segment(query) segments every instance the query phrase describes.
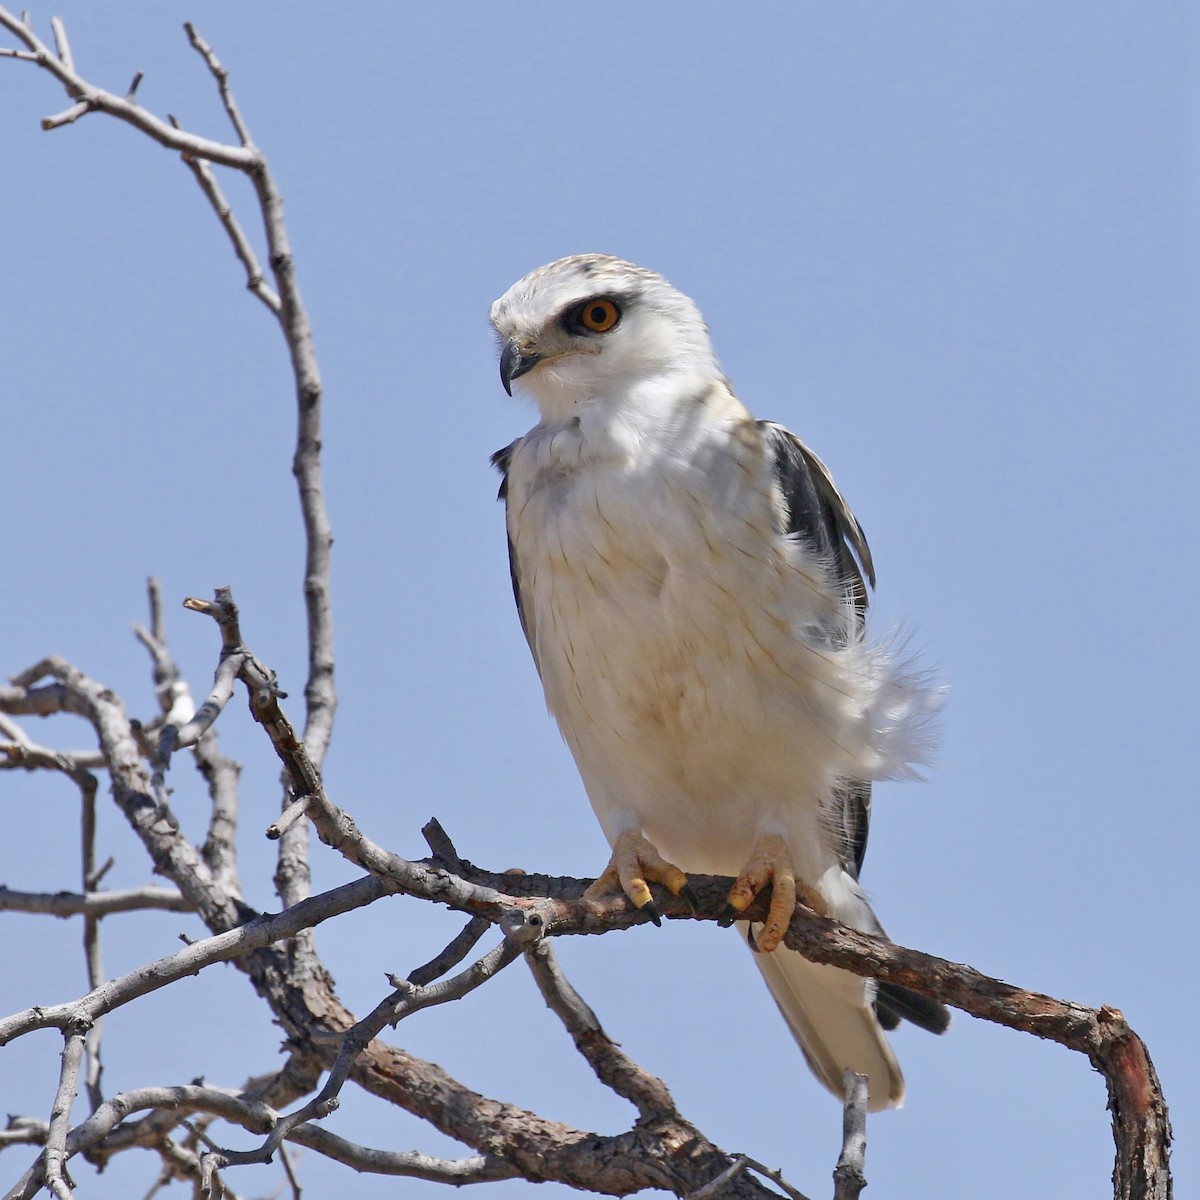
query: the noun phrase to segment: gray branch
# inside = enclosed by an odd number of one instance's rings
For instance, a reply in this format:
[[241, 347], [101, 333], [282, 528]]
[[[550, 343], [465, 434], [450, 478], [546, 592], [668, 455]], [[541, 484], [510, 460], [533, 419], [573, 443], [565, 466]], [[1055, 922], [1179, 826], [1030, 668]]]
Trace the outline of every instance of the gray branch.
[[46, 915], [64, 918], [81, 915], [97, 919], [115, 913], [151, 910], [186, 912], [194, 911], [194, 907], [177, 890], [152, 886], [114, 891], [40, 893], [20, 892], [0, 885], [0, 911], [7, 911]]
[[834, 1171], [834, 1200], [857, 1200], [867, 1183], [864, 1172], [866, 1143], [867, 1079], [847, 1069], [844, 1074], [845, 1086], [843, 1117], [843, 1141], [842, 1150]]
[[84, 1054], [88, 1022], [72, 1022], [65, 1032], [59, 1084], [53, 1101], [45, 1149], [41, 1155], [46, 1185], [57, 1200], [72, 1200], [72, 1192], [66, 1177], [67, 1145], [71, 1109], [78, 1092], [78, 1081]]
[[262, 156], [251, 147], [232, 146], [175, 129], [167, 122], [151, 114], [127, 97], [122, 97], [88, 83], [77, 74], [70, 59], [57, 54], [38, 38], [29, 25], [4, 8], [0, 6], [0, 25], [16, 36], [28, 49], [24, 52], [8, 52], [6, 56], [33, 63], [55, 77], [75, 103], [61, 113], [43, 120], [42, 129], [50, 130], [74, 121], [91, 112], [105, 112], [133, 126], [169, 149], [191, 154], [244, 171], [256, 170]]
[[100, 1016], [215, 963], [237, 960], [255, 949], [266, 947], [329, 919], [382, 898], [387, 893], [379, 881], [368, 877], [310, 898], [281, 913], [262, 916], [220, 934], [195, 942], [179, 951], [105, 983], [77, 1000], [57, 1005], [35, 1006], [0, 1020], [0, 1046], [33, 1030], [51, 1028], [67, 1029], [73, 1022], [91, 1022]]

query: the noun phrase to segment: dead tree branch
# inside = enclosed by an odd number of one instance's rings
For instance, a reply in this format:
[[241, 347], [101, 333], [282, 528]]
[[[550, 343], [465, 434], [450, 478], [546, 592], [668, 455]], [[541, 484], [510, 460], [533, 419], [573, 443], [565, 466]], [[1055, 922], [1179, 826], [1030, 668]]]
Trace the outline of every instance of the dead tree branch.
[[[295, 384], [298, 424], [293, 463], [305, 536], [304, 592], [308, 629], [305, 740], [314, 763], [320, 766], [329, 743], [336, 708], [332, 613], [329, 588], [331, 533], [320, 470], [322, 385], [309, 319], [300, 293], [280, 193], [263, 152], [256, 146], [234, 100], [227, 73], [210, 47], [191, 24], [184, 25], [189, 41], [212, 74], [239, 144], [228, 145], [184, 131], [174, 119], [161, 120], [135, 102], [136, 84], [124, 98], [90, 84], [77, 73], [61, 22], [53, 23], [57, 53], [39, 39], [29, 23], [0, 7], [0, 24], [28, 48], [9, 56], [35, 64], [56, 78], [75, 103], [64, 112], [43, 122], [44, 129], [52, 129], [98, 110], [121, 119], [182, 156], [214, 210], [247, 274], [248, 286], [275, 316], [285, 340]], [[239, 170], [250, 180], [257, 198], [275, 289], [267, 288], [258, 259], [207, 164], [211, 163]], [[282, 901], [288, 906], [309, 894], [308, 826], [297, 822], [281, 833], [276, 881]]]
[[845, 1073], [845, 1092], [843, 1116], [843, 1148], [833, 1174], [835, 1184], [834, 1200], [857, 1200], [867, 1183], [864, 1172], [866, 1141], [867, 1079], [848, 1070]]

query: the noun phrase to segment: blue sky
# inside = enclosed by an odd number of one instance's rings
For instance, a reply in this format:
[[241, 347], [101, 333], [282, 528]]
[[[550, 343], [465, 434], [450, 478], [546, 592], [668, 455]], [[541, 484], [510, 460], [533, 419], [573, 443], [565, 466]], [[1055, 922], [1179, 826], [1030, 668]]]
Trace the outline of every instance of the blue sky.
[[[335, 541], [333, 580], [341, 704], [327, 778], [335, 799], [398, 853], [421, 855], [419, 826], [435, 813], [475, 862], [594, 875], [607, 851], [541, 695], [510, 601], [501, 513], [486, 456], [532, 424], [532, 412], [500, 391], [488, 304], [528, 269], [567, 253], [603, 249], [659, 270], [700, 303], [726, 370], [751, 410], [792, 427], [823, 456], [864, 524], [878, 564], [877, 628], [900, 627], [950, 686], [940, 761], [925, 784], [881, 786], [864, 882], [896, 939], [1056, 996], [1120, 1007], [1150, 1046], [1175, 1120], [1179, 1192], [1197, 1182], [1194, 996], [1196, 665], [1197, 323], [1200, 311], [1196, 8], [1171, 2], [684, 5], [410, 5], [58, 1], [82, 73], [117, 91], [142, 69], [141, 103], [204, 134], [229, 136], [208, 79], [178, 28], [193, 19], [230, 69], [241, 107], [279, 180], [326, 385], [325, 473]], [[8, 675], [49, 652], [63, 653], [148, 715], [154, 702], [144, 655], [127, 631], [144, 614], [143, 577], [161, 576], [174, 648], [197, 692], [206, 689], [218, 649], [212, 626], [177, 603], [232, 584], [249, 640], [300, 704], [304, 672], [299, 518], [290, 471], [294, 410], [283, 347], [185, 169], [142, 136], [99, 115], [46, 135], [37, 120], [66, 106], [61, 92], [23, 63], [0, 62], [0, 345], [5, 568], [0, 572], [0, 670]], [[671, 1085], [683, 1112], [719, 1143], [777, 1166], [803, 1191], [822, 1195], [837, 1152], [841, 1113], [805, 1070], [738, 940], [711, 927], [678, 925], [562, 945], [563, 962], [614, 1038]], [[871, 1120], [867, 1178], [894, 1196], [942, 1194], [949, 1175], [972, 1197], [1104, 1195], [1112, 1162], [1103, 1084], [1078, 1055], [959, 1016], [944, 1039], [904, 1030], [894, 1039], [910, 1085], [906, 1108]], [[415, 1017], [395, 1038], [485, 1092], [602, 1133], [627, 1128], [632, 1111], [594, 1084], [519, 967], [465, 1003]], [[218, 968], [108, 1024], [108, 1090], [191, 1079], [232, 1084], [271, 1067], [278, 1038], [238, 973]], [[318, 935], [346, 1001], [363, 1012], [456, 930], [456, 918], [395, 900]], [[0, 880], [16, 888], [74, 888], [76, 799], [62, 781], [0, 778]], [[0, 923], [2, 1010], [67, 999], [83, 990], [77, 927], [11, 915]], [[275, 763], [237, 703], [221, 722], [225, 748], [243, 761], [243, 870], [269, 908], [270, 848], [259, 835], [278, 801]], [[53, 1092], [59, 1042], [47, 1034], [4, 1049], [0, 1108], [45, 1113]], [[373, 1145], [454, 1152], [404, 1115], [349, 1095], [330, 1128]], [[161, 914], [106, 922], [106, 968], [114, 974], [175, 949], [185, 918]], [[114, 810], [100, 828], [112, 886], [145, 882], [145, 863]], [[83, 1192], [113, 1198], [149, 1186], [152, 1166], [125, 1158]], [[201, 830], [203, 794], [181, 770], [176, 795], [184, 823]], [[86, 731], [61, 722], [34, 728], [43, 741], [72, 746]], [[308, 1154], [300, 1170], [317, 1191], [333, 1186], [334, 1170]], [[243, 1194], [272, 1190], [268, 1169], [230, 1181]], [[316, 857], [319, 888], [347, 877], [340, 863]], [[362, 1178], [357, 1195], [395, 1195], [395, 1183]], [[248, 223], [248, 189], [228, 184]], [[25, 1151], [0, 1156], [14, 1178]]]

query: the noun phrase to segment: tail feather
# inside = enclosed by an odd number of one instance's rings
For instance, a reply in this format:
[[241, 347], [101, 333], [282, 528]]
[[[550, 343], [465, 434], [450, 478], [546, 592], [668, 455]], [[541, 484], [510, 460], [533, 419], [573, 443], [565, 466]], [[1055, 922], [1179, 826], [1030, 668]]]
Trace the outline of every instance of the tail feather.
[[950, 1025], [950, 1014], [946, 1006], [907, 988], [892, 983], [879, 983], [875, 1001], [876, 1012], [881, 1025], [888, 1030], [896, 1028], [901, 1020], [906, 1020], [934, 1034], [943, 1034]]
[[769, 954], [757, 954], [754, 958], [774, 998], [815, 1075], [838, 1097], [844, 1096], [843, 1071], [848, 1068], [868, 1078], [868, 1110], [874, 1111], [901, 1106], [904, 1096], [904, 1082], [900, 1067], [887, 1041], [873, 1007], [874, 985], [851, 973], [827, 965], [812, 963], [797, 953], [782, 947]]

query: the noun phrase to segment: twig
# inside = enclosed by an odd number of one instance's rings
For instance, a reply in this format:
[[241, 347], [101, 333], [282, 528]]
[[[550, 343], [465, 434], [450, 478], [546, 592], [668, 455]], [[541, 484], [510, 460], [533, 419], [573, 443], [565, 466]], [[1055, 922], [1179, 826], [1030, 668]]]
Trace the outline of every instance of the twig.
[[[226, 1090], [200, 1084], [175, 1087], [150, 1087], [117, 1094], [67, 1135], [66, 1153], [69, 1158], [84, 1152], [93, 1155], [129, 1127], [122, 1124], [129, 1115], [149, 1109], [155, 1116], [168, 1116], [174, 1124], [185, 1123], [189, 1114], [202, 1113], [236, 1123], [251, 1132], [265, 1133], [279, 1121], [279, 1114], [269, 1106]], [[520, 1174], [516, 1168], [493, 1156], [481, 1155], [459, 1160], [442, 1159], [417, 1152], [397, 1152], [366, 1147], [347, 1140], [320, 1127], [305, 1123], [291, 1128], [287, 1141], [314, 1151], [364, 1173], [418, 1178], [457, 1185], [511, 1178]], [[11, 1118], [8, 1132], [0, 1132], [0, 1144], [44, 1144], [49, 1129], [45, 1122], [22, 1118]], [[40, 1158], [11, 1193], [13, 1197], [32, 1196], [44, 1177], [44, 1163]], [[148, 1137], [131, 1144], [164, 1145], [170, 1140], [161, 1125], [147, 1129]], [[199, 1178], [198, 1157], [190, 1165], [189, 1177]]]
[[843, 1140], [841, 1153], [833, 1173], [834, 1183], [834, 1200], [857, 1200], [861, 1192], [867, 1185], [864, 1170], [866, 1144], [867, 1078], [848, 1069], [844, 1072], [845, 1092], [843, 1115]]
[[70, 1112], [78, 1090], [78, 1080], [84, 1052], [88, 1023], [75, 1021], [66, 1029], [59, 1083], [52, 1106], [46, 1145], [41, 1156], [44, 1166], [44, 1175], [47, 1187], [58, 1200], [71, 1200], [72, 1192], [65, 1175], [67, 1157], [67, 1137], [70, 1126]]
[[410, 984], [420, 987], [428, 984], [439, 978], [465, 958], [492, 924], [486, 917], [477, 916], [472, 918], [463, 929], [434, 959], [410, 972], [407, 979]]
[[642, 1068], [609, 1039], [592, 1010], [578, 994], [566, 978], [549, 943], [543, 940], [526, 952], [526, 959], [546, 1004], [559, 1018], [572, 1037], [576, 1048], [589, 1064], [600, 1081], [636, 1106], [641, 1116], [646, 1119], [677, 1110], [666, 1084]]
[[89, 1021], [213, 964], [236, 959], [250, 951], [293, 936], [299, 931], [370, 903], [386, 894], [384, 887], [374, 878], [364, 878], [323, 893], [279, 914], [264, 915], [228, 931], [195, 942], [172, 955], [145, 965], [127, 974], [111, 980], [77, 1000], [58, 1005], [34, 1007], [0, 1019], [0, 1046], [33, 1030], [48, 1028], [68, 1028], [73, 1021]]
[[165, 776], [173, 751], [181, 746], [193, 746], [193, 758], [208, 787], [211, 809], [208, 833], [200, 854], [217, 884], [237, 898], [242, 896], [237, 866], [236, 831], [237, 825], [239, 764], [221, 755], [212, 725], [229, 695], [221, 696], [221, 665], [218, 669], [213, 692], [204, 703], [202, 712], [198, 716], [189, 688], [167, 646], [160, 585], [155, 577], [147, 579], [150, 629], [135, 624], [134, 633], [152, 657], [157, 700], [164, 717], [153, 759], [156, 772], [151, 781], [165, 800]]
[[462, 865], [462, 861], [450, 837], [436, 818], [431, 818], [422, 828], [421, 832], [433, 856], [450, 870], [457, 873]]
[[6, 911], [50, 915], [61, 918], [82, 915], [97, 918], [116, 913], [152, 910], [183, 912], [194, 911], [194, 906], [176, 890], [151, 886], [107, 892], [69, 893], [31, 893], [11, 890], [0, 884], [0, 911]]
[[75, 68], [73, 57], [69, 44], [65, 28], [61, 19], [56, 16], [51, 18], [51, 26], [60, 60], [67, 71], [74, 72]]
[[[82, 811], [81, 818], [81, 886], [85, 895], [96, 887], [98, 878], [95, 853], [96, 817], [95, 806], [97, 786], [95, 778], [89, 775], [81, 786]], [[84, 1079], [91, 1109], [95, 1110], [103, 1100], [100, 1088], [102, 1069], [100, 1050], [103, 1021], [98, 1017], [90, 1025], [86, 1039], [86, 1059]], [[96, 914], [84, 912], [83, 942], [89, 991], [100, 987], [103, 975], [99, 936], [100, 920]]]
[[286, 1143], [281, 1143], [278, 1149], [280, 1158], [292, 1195], [293, 1200], [301, 1200], [301, 1189], [293, 1169], [287, 1149]]
[[688, 1194], [685, 1200], [706, 1200], [725, 1195], [728, 1185], [747, 1170], [752, 1170], [771, 1180], [792, 1200], [809, 1200], [804, 1195], [786, 1181], [779, 1172], [766, 1167], [756, 1160], [746, 1155], [737, 1155], [727, 1168], [711, 1181], [700, 1188]]
[[311, 802], [311, 794], [305, 794], [292, 801], [284, 810], [280, 817], [267, 828], [266, 835], [270, 840], [277, 840], [296, 822], [306, 816]]
[[215, 730], [208, 730], [198, 741], [193, 750], [194, 760], [208, 787], [211, 806], [211, 813], [207, 835], [200, 854], [211, 871], [215, 883], [237, 897], [242, 896], [238, 865], [236, 836], [238, 817], [241, 764], [221, 754], [218, 749]]
[[91, 750], [79, 750], [63, 751], [50, 749], [33, 743], [20, 725], [0, 713], [0, 733], [8, 740], [0, 742], [0, 769], [19, 768], [27, 770], [46, 769], [58, 771], [74, 776], [78, 773], [106, 766], [106, 761], [102, 752]]
[[6, 1146], [22, 1144], [44, 1145], [47, 1139], [49, 1128], [48, 1123], [39, 1119], [9, 1114], [5, 1129], [0, 1130], [0, 1150]]
[[156, 696], [161, 712], [170, 723], [183, 724], [191, 718], [195, 708], [189, 689], [171, 655], [167, 645], [159, 581], [152, 576], [146, 580], [150, 622], [150, 629], [136, 623], [132, 631], [151, 656]]
[[197, 32], [192, 23], [186, 21], [184, 28], [190, 43], [202, 57], [217, 82], [220, 95], [227, 114], [243, 146], [249, 146], [253, 144], [248, 130], [240, 115], [228, 84], [228, 73], [218, 60], [212, 48]]
[[[208, 868], [189, 841], [182, 834], [161, 787], [156, 789], [147, 775], [136, 737], [122, 705], [112, 692], [61, 659], [49, 657], [13, 677], [13, 688], [0, 688], [0, 710], [13, 714], [73, 712], [90, 720], [108, 762], [114, 799], [149, 853], [156, 869], [176, 882], [183, 894], [192, 902], [210, 928], [229, 929], [240, 923], [243, 911], [236, 900], [214, 884]], [[39, 687], [32, 686], [48, 676], [57, 682]]]
[[[247, 289], [263, 303], [274, 316], [280, 317], [282, 306], [278, 295], [266, 282], [265, 274], [257, 255], [218, 182], [212, 169], [206, 161], [192, 156], [184, 155], [183, 158], [228, 236], [238, 259], [245, 269]], [[175, 117], [169, 115], [169, 120], [178, 127]]]
[[39, 39], [30, 26], [0, 6], [0, 26], [12, 33], [27, 47], [28, 53], [16, 52], [6, 56], [31, 62], [54, 76], [77, 103], [63, 113], [43, 121], [43, 129], [52, 129], [92, 111], [105, 112], [133, 126], [168, 148], [193, 154], [230, 167], [247, 171], [255, 169], [261, 157], [252, 147], [232, 146], [174, 129], [166, 122], [149, 113], [134, 102], [87, 83], [74, 70]]
[[253, 1151], [216, 1150], [202, 1156], [202, 1186], [211, 1190], [215, 1173], [227, 1166], [270, 1161], [276, 1149], [295, 1127], [308, 1121], [325, 1117], [338, 1106], [338, 1096], [357, 1060], [372, 1040], [385, 1028], [422, 1009], [459, 999], [488, 981], [520, 954], [520, 947], [506, 940], [452, 979], [422, 987], [395, 979], [396, 991], [345, 1034], [325, 1085], [315, 1097], [295, 1112], [279, 1119], [262, 1145]]
[[400, 1152], [375, 1149], [358, 1145], [315, 1125], [305, 1124], [293, 1129], [288, 1139], [362, 1172], [419, 1178], [430, 1181], [459, 1185], [494, 1181], [520, 1176], [519, 1169], [491, 1155], [481, 1155], [459, 1160], [437, 1158], [414, 1151]]

